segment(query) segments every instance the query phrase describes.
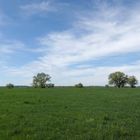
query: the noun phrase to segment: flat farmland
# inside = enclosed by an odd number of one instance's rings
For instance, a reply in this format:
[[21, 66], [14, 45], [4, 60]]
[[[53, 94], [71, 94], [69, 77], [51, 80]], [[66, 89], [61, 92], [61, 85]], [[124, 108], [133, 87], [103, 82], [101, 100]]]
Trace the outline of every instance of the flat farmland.
[[131, 88], [118, 89], [116, 88], [55, 88], [45, 89], [23, 88], [16, 88], [12, 89], [0, 88], [0, 139], [3, 140], [139, 140], [140, 138], [140, 88], [131, 89]]

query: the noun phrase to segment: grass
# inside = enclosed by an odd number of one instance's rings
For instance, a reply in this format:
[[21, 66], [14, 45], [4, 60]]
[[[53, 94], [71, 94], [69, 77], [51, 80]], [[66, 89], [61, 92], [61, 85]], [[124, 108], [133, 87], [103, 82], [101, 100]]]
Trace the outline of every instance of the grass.
[[0, 140], [139, 140], [140, 138], [140, 88], [133, 89], [125, 88], [127, 89], [104, 88], [65, 88], [43, 89], [34, 89], [30, 88], [16, 89], [8, 89], [0, 88]]

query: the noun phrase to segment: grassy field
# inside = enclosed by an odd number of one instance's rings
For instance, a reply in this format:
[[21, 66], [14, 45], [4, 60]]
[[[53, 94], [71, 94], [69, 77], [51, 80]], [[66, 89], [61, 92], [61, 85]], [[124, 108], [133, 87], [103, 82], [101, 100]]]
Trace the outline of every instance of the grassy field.
[[32, 89], [28, 88], [22, 89], [7, 89], [1, 88], [0, 91], [0, 140], [140, 140], [140, 89], [133, 89], [125, 88], [127, 89], [104, 88], [84, 88], [80, 89], [76, 88], [65, 88], [43, 89]]

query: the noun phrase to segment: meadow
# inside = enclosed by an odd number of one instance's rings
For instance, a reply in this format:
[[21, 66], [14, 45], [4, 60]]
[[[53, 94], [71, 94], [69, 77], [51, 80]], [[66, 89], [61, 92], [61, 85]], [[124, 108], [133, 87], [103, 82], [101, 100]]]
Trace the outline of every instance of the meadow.
[[140, 138], [140, 88], [130, 89], [132, 88], [125, 88], [121, 89], [113, 88], [56, 88], [44, 89], [22, 88], [16, 88], [12, 89], [0, 88], [0, 140], [139, 140]]

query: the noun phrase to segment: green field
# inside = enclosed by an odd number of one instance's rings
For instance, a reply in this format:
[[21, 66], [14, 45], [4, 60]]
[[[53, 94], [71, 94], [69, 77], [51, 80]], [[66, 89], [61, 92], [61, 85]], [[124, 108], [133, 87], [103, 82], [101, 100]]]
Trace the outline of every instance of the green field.
[[122, 89], [108, 88], [64, 88], [42, 89], [22, 88], [24, 89], [7, 89], [1, 88], [0, 91], [0, 140], [140, 140], [140, 89], [134, 89], [126, 88]]

